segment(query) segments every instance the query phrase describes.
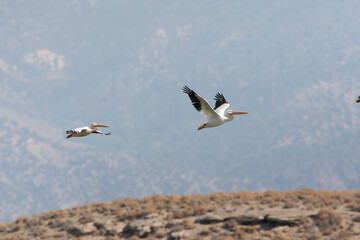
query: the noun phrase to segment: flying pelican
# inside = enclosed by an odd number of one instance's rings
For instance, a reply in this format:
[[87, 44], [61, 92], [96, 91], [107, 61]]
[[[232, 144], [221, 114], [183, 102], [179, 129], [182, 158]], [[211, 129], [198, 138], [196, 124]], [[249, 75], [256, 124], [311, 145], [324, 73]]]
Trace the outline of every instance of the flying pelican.
[[213, 110], [207, 101], [185, 85], [182, 89], [184, 93], [188, 94], [191, 101], [196, 110], [200, 112], [206, 119], [206, 122], [202, 124], [198, 127], [198, 131], [204, 128], [216, 127], [234, 119], [234, 115], [247, 114], [249, 112], [242, 112], [230, 110], [226, 110], [230, 105], [222, 94], [217, 93], [214, 99], [216, 102]]
[[91, 123], [89, 127], [87, 126], [81, 127], [66, 131], [67, 137], [67, 138], [76, 137], [81, 137], [89, 135], [92, 133], [100, 134], [105, 135], [109, 135], [112, 133], [110, 132], [105, 134], [97, 130], [97, 127], [110, 127], [105, 125], [95, 123]]
[[360, 95], [356, 101], [356, 103], [359, 103], [360, 101]]

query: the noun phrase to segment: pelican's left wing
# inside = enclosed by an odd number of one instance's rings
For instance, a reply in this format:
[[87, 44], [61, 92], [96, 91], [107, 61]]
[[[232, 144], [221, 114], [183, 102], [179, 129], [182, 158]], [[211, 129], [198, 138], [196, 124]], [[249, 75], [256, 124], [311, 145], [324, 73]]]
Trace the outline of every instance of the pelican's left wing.
[[192, 90], [185, 85], [183, 88], [183, 92], [187, 94], [188, 94], [189, 97], [193, 105], [197, 111], [198, 111], [208, 120], [214, 117], [218, 116], [218, 115], [212, 108], [206, 100], [197, 94]]
[[214, 109], [216, 113], [220, 115], [224, 115], [225, 110], [231, 105], [228, 103], [222, 93], [217, 93], [214, 99], [216, 101]]

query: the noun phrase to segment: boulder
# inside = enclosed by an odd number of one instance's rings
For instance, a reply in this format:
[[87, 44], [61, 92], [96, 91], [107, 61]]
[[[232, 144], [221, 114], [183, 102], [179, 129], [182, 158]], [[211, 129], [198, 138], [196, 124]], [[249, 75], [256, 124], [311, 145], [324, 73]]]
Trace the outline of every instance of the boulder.
[[89, 235], [96, 231], [96, 228], [92, 222], [89, 222], [89, 223], [78, 225], [80, 226], [74, 226], [68, 229], [68, 233], [77, 237], [83, 236], [85, 235]]
[[108, 225], [105, 227], [106, 231], [106, 235], [114, 236], [120, 233], [122, 233], [124, 228], [125, 228], [126, 224], [122, 222], [120, 222], [114, 225]]
[[224, 217], [213, 213], [209, 213], [195, 220], [195, 223], [206, 224], [210, 224], [217, 223], [225, 221], [225, 219]]
[[152, 219], [161, 217], [159, 213], [152, 213], [147, 215], [143, 218], [148, 219]]
[[259, 224], [264, 221], [264, 216], [259, 214], [242, 214], [244, 215], [233, 216], [235, 217], [230, 217], [226, 218], [226, 220], [235, 219], [239, 224], [248, 225], [252, 225]]
[[189, 238], [189, 233], [184, 230], [177, 232], [171, 232], [169, 238], [169, 239], [174, 240], [184, 239]]
[[283, 211], [271, 212], [266, 215], [265, 214], [265, 219], [267, 222], [279, 225], [283, 225], [292, 226], [300, 225], [303, 220], [307, 217], [314, 215], [315, 211], [301, 211], [298, 210], [294, 211]]
[[139, 223], [141, 224], [134, 222], [136, 223], [130, 223], [125, 226], [122, 232], [123, 234], [131, 236], [134, 235], [141, 237], [145, 237], [151, 233], [151, 230], [150, 225], [146, 225]]
[[166, 226], [166, 222], [160, 219], [156, 220], [152, 219], [148, 219], [146, 220], [139, 220], [128, 224], [123, 228], [122, 232], [124, 235], [128, 235], [130, 236], [135, 235], [141, 237], [141, 238], [146, 237], [150, 234], [156, 231], [160, 228], [164, 228]]

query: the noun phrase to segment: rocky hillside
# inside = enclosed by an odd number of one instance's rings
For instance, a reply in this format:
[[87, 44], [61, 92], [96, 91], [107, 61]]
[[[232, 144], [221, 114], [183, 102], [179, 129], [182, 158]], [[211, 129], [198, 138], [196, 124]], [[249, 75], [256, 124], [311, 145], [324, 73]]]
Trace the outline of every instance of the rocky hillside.
[[16, 221], [0, 224], [0, 239], [91, 239], [95, 240], [136, 239], [221, 239], [225, 240], [240, 239], [342, 239], [360, 239], [360, 191], [314, 191], [308, 188], [296, 191], [278, 192], [271, 191], [256, 193], [247, 192], [231, 193], [214, 193], [206, 195], [163, 196], [157, 195], [140, 199], [118, 199], [112, 202], [93, 203], [82, 206], [37, 214], [31, 217], [19, 217]]

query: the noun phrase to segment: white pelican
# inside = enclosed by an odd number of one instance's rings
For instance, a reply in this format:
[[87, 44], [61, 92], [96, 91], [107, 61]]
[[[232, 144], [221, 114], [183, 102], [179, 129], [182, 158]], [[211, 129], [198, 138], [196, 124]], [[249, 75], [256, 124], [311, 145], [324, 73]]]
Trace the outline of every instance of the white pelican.
[[187, 94], [196, 110], [200, 112], [206, 119], [206, 122], [199, 126], [198, 130], [205, 128], [215, 127], [223, 124], [234, 119], [234, 115], [247, 114], [249, 112], [242, 112], [230, 110], [225, 111], [230, 105], [222, 94], [217, 93], [214, 99], [216, 101], [214, 110], [207, 101], [185, 85], [183, 88], [183, 92]]
[[110, 132], [105, 134], [97, 130], [97, 127], [110, 127], [105, 125], [95, 123], [91, 123], [89, 127], [87, 126], [81, 127], [66, 131], [67, 137], [67, 138], [76, 137], [81, 137], [89, 135], [92, 133], [100, 134], [105, 135], [109, 135], [112, 133]]
[[356, 101], [356, 103], [359, 103], [360, 101], [360, 95]]

